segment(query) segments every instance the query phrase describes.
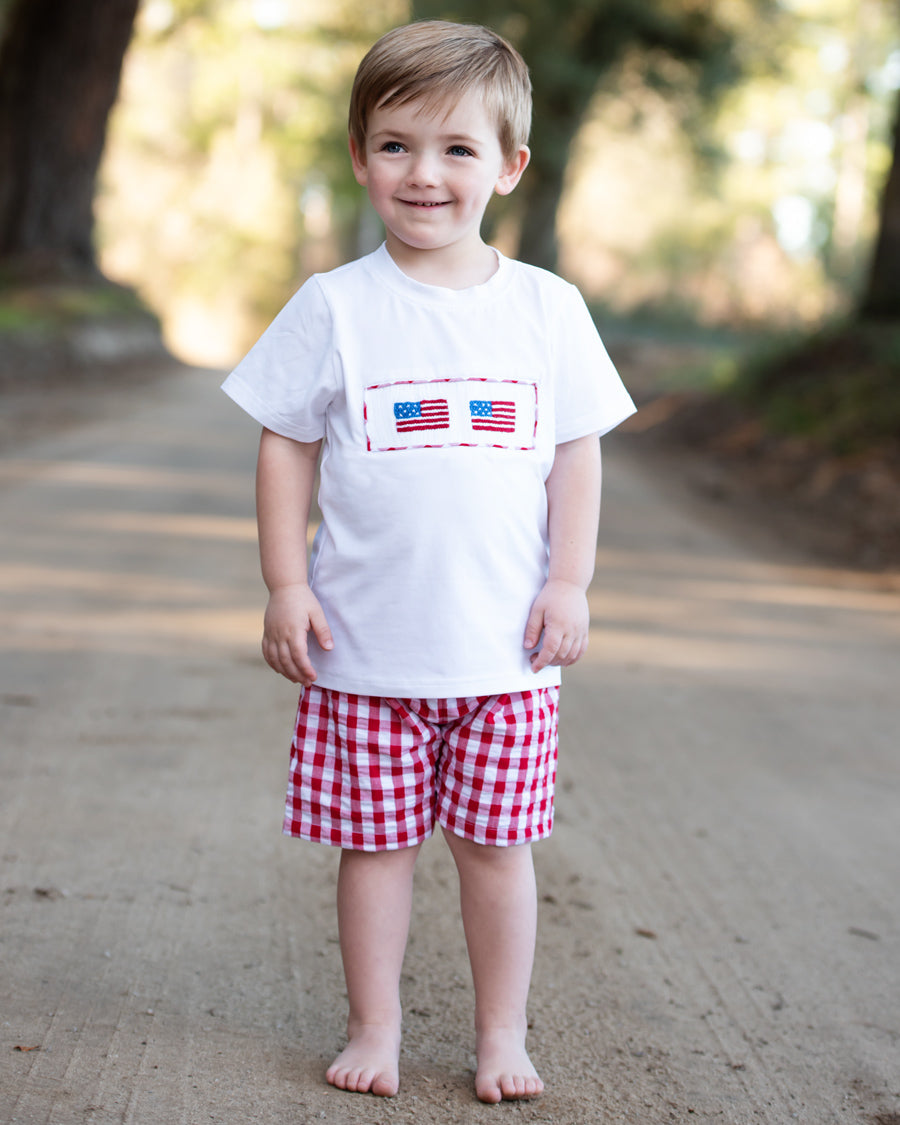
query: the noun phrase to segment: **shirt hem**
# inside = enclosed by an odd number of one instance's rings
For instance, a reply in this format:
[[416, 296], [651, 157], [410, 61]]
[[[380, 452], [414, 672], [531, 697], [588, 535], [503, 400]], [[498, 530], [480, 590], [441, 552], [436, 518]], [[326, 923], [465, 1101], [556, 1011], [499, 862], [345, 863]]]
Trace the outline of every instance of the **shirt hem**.
[[595, 433], [600, 437], [605, 436], [627, 419], [637, 412], [637, 408], [630, 400], [628, 404], [623, 403], [620, 410], [614, 415], [599, 416], [592, 420], [582, 418], [569, 427], [560, 427], [555, 436], [555, 443], [559, 445]]
[[324, 431], [317, 431], [312, 428], [299, 426], [268, 408], [239, 377], [229, 376], [221, 386], [221, 390], [240, 408], [262, 426], [282, 436], [299, 442], [308, 443], [320, 440], [324, 435]]
[[536, 674], [529, 672], [520, 677], [512, 676], [501, 681], [494, 678], [481, 680], [449, 681], [430, 681], [414, 683], [404, 683], [380, 681], [361, 681], [356, 678], [333, 676], [320, 672], [315, 682], [315, 686], [349, 694], [405, 699], [443, 699], [488, 696], [560, 686], [561, 682], [561, 670], [555, 666]]

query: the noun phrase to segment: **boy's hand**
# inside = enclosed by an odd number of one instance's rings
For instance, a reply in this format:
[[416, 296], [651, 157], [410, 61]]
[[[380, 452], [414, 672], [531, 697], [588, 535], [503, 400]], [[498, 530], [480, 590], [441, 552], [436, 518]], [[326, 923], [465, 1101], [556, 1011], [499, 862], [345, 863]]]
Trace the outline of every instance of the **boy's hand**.
[[534, 602], [527, 622], [524, 643], [525, 649], [533, 649], [541, 642], [540, 650], [530, 656], [533, 671], [538, 672], [549, 665], [568, 666], [576, 662], [587, 649], [590, 619], [586, 594], [579, 585], [559, 579], [549, 579]]
[[317, 673], [308, 656], [308, 632], [312, 630], [321, 647], [329, 651], [333, 646], [333, 640], [323, 610], [308, 585], [299, 584], [277, 588], [271, 592], [265, 615], [262, 648], [264, 658], [271, 668], [292, 682], [308, 686], [315, 681]]

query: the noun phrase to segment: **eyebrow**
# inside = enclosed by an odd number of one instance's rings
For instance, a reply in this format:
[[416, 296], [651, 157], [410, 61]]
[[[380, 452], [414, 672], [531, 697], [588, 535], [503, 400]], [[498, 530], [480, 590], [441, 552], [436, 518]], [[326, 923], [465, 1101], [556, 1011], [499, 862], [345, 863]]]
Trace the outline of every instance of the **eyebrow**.
[[[439, 138], [443, 143], [454, 144], [477, 145], [484, 139], [467, 134], [458, 134], [439, 134]], [[399, 129], [382, 128], [369, 135], [371, 140], [389, 137], [401, 141], [408, 139], [411, 134]]]

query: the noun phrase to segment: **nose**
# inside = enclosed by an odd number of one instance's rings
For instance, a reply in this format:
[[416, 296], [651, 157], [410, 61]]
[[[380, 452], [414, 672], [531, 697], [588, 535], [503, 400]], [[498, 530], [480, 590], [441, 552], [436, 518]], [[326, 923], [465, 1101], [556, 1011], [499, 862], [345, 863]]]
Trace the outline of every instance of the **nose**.
[[434, 155], [428, 152], [419, 152], [414, 155], [409, 167], [407, 179], [410, 186], [421, 187], [429, 187], [436, 186], [439, 181], [438, 163]]

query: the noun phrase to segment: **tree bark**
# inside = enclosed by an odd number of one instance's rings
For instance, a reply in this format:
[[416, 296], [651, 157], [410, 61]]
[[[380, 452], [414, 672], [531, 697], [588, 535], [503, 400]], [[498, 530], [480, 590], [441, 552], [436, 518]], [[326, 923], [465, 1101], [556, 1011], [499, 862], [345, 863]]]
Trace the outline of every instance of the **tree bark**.
[[43, 278], [98, 276], [93, 245], [93, 201], [96, 177], [105, 139], [108, 116], [117, 96], [123, 60], [131, 35], [139, 0], [14, 0], [0, 48], [0, 262], [5, 276]]
[[893, 158], [891, 167], [882, 197], [879, 229], [865, 293], [860, 306], [860, 318], [865, 319], [900, 320], [900, 105], [898, 105], [894, 134]]
[[[535, 149], [533, 162], [516, 191], [522, 195], [518, 202], [522, 216], [519, 234], [519, 242], [516, 255], [521, 261], [555, 272], [558, 265], [558, 241], [556, 231], [557, 214], [562, 196], [567, 166], [558, 162], [540, 160]], [[567, 123], [568, 129], [574, 138], [574, 123]]]

